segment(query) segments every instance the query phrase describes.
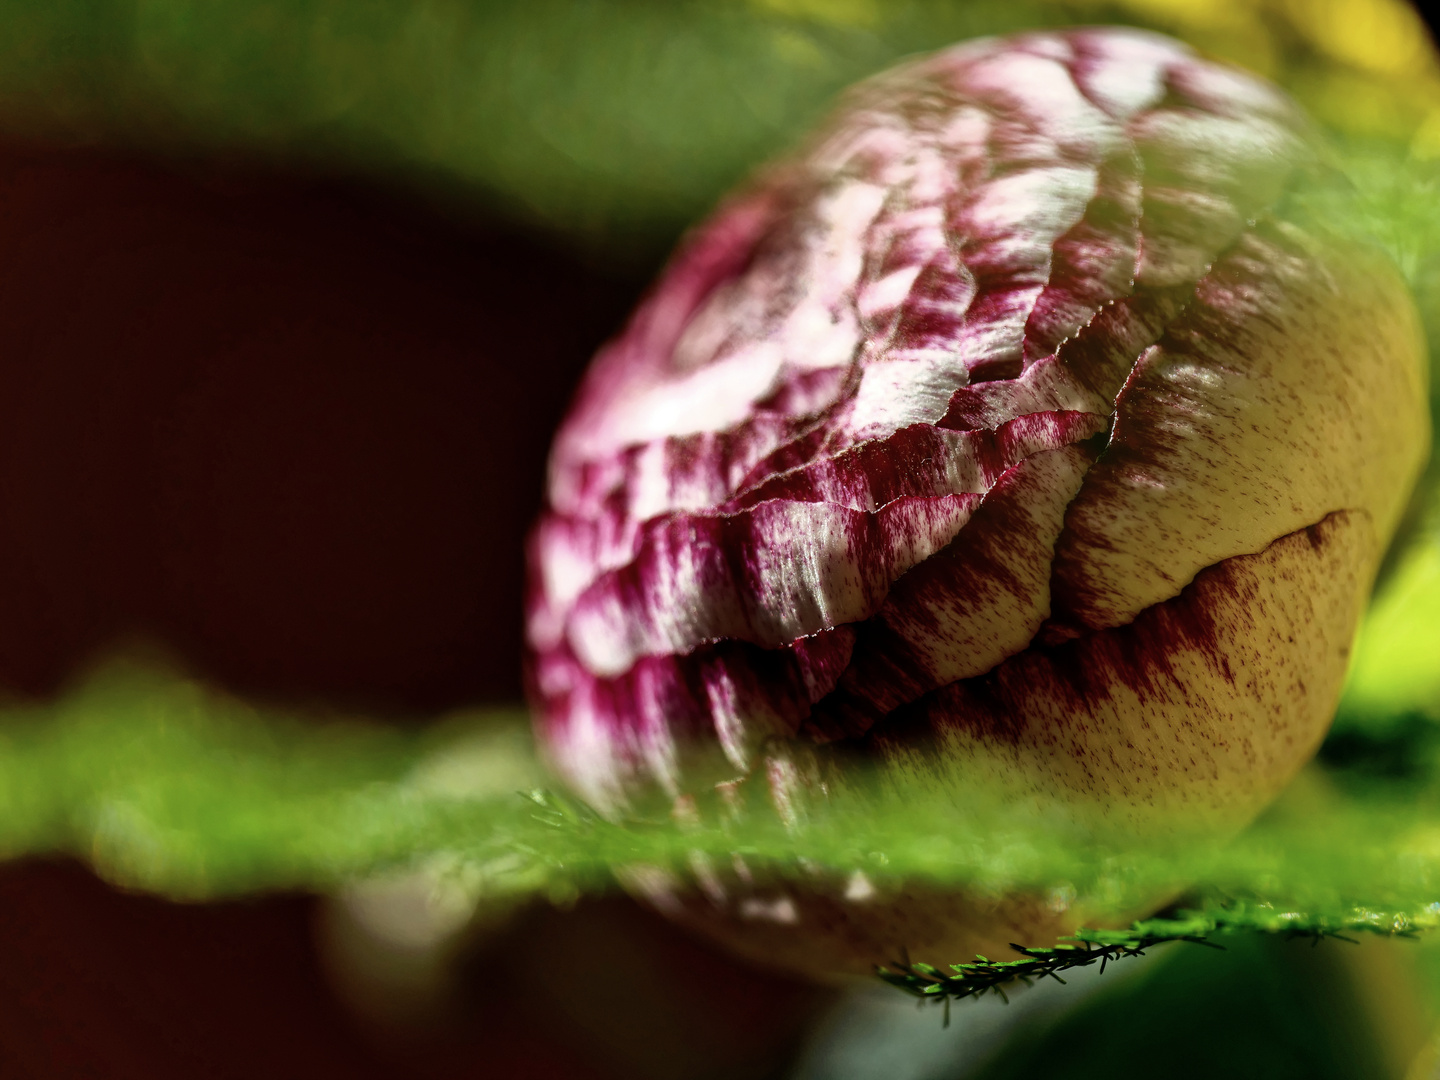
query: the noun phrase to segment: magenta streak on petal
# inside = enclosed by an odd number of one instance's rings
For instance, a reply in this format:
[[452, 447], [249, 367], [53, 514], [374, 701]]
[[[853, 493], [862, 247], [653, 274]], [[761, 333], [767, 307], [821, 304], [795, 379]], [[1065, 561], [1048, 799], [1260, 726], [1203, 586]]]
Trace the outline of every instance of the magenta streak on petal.
[[561, 769], [597, 804], [621, 805], [632, 781], [679, 792], [751, 770], [765, 740], [854, 736], [917, 697], [940, 702], [946, 681], [982, 694], [981, 672], [1047, 649], [1052, 588], [1061, 624], [1080, 597], [1063, 569], [1065, 511], [1127, 384], [1149, 349], [1192, 314], [1196, 283], [1311, 159], [1302, 120], [1283, 97], [1144, 31], [1078, 30], [972, 43], [905, 66], [860, 87], [808, 153], [766, 176], [690, 239], [622, 335], [596, 361], [552, 454], [548, 512], [532, 538], [527, 628], [544, 734]]
[[685, 242], [650, 295], [639, 306], [622, 335], [602, 350], [593, 363], [576, 398], [576, 406], [562, 429], [553, 455], [560, 463], [573, 456], [585, 459], [586, 437], [596, 425], [602, 424], [616, 390], [633, 379], [635, 370], [666, 363], [692, 315], [719, 284], [741, 274], [766, 231], [772, 227], [792, 194], [782, 184], [772, 184], [733, 200]]
[[[870, 750], [884, 754], [888, 747], [917, 747], [953, 731], [1001, 744], [1040, 737], [1068, 753], [1070, 730], [1083, 727], [1104, 710], [1117, 687], [1125, 687], [1144, 700], [1188, 695], [1185, 685], [1177, 679], [1171, 658], [1182, 650], [1199, 651], [1222, 679], [1233, 683], [1237, 677], [1220, 644], [1228, 627], [1217, 619], [1218, 610], [1243, 611], [1253, 603], [1254, 580], [1243, 566], [1252, 557], [1244, 556], [1203, 569], [1176, 597], [1144, 609], [1132, 623], [1084, 634], [1057, 646], [1035, 645], [981, 676], [956, 681], [891, 714], [871, 731]], [[1272, 547], [1306, 545], [1320, 552], [1344, 526], [1345, 512], [1329, 515], [1318, 524], [1277, 540]], [[1039, 716], [1052, 717], [1056, 726], [1042, 734], [1024, 720]], [[1194, 702], [1199, 711], [1214, 707], [1212, 703]]]
[[[539, 572], [547, 578], [546, 592], [554, 604], [567, 605], [601, 574], [634, 558], [643, 522], [676, 511], [702, 511], [722, 505], [733, 492], [745, 488], [745, 477], [756, 470], [767, 476], [766, 456], [802, 449], [800, 460], [809, 458], [813, 446], [830, 435], [824, 416], [789, 415], [758, 408], [754, 416], [734, 429], [677, 436], [637, 445], [601, 459], [577, 463], [570, 471], [570, 485], [552, 484], [552, 512], [539, 527], [542, 534], [558, 530], [560, 537], [540, 536]], [[800, 382], [814, 384], [843, 372], [816, 371]]]
[[822, 455], [837, 438], [835, 427], [828, 425], [817, 425], [795, 439], [783, 445], [751, 468], [734, 488], [741, 495], [774, 476], [802, 468]]
[[584, 518], [575, 518], [552, 514], [543, 517], [530, 537], [528, 549], [532, 568], [532, 587], [527, 618], [527, 639], [534, 649], [554, 648], [563, 639], [565, 618], [573, 601], [605, 570], [624, 565], [634, 557], [640, 538], [639, 524], [619, 514], [601, 513]]
[[[701, 512], [719, 507], [731, 491], [744, 486], [738, 478], [752, 466], [755, 457], [807, 422], [820, 438], [827, 434], [811, 420], [761, 414], [737, 430], [677, 437], [635, 447], [587, 468], [605, 475], [576, 488], [564, 513], [558, 507], [541, 520], [531, 540], [533, 578], [541, 587], [531, 595], [528, 637], [535, 648], [549, 648], [563, 636], [563, 613], [599, 576], [628, 564], [638, 554], [645, 523], [677, 510]], [[787, 445], [803, 445], [803, 438]]]
[[948, 354], [961, 333], [976, 296], [976, 284], [947, 247], [937, 252], [919, 270], [904, 301], [896, 313], [895, 325], [884, 352], [883, 360], [919, 360], [937, 352]]
[[859, 735], [892, 710], [954, 680], [976, 676], [1026, 648], [1049, 612], [1049, 561], [1064, 522], [1064, 512], [1090, 465], [1091, 455], [1079, 446], [1040, 453], [1012, 467], [994, 486], [956, 541], [897, 581], [877, 615], [857, 627], [853, 659], [833, 693], [817, 705], [805, 730], [820, 741]]
[[1027, 366], [1048, 355], [1090, 321], [1096, 312], [1105, 304], [1131, 293], [1139, 254], [1140, 180], [1138, 159], [1129, 149], [1105, 162], [1099, 169], [1096, 194], [1082, 220], [1055, 242], [1049, 283], [1034, 305], [1025, 329], [1024, 358]]
[[954, 344], [969, 371], [969, 382], [1015, 378], [1022, 372], [1025, 327], [1032, 310], [1049, 280], [1053, 244], [1080, 221], [1095, 192], [1096, 173], [1093, 168], [1064, 165], [1023, 170], [993, 178], [960, 210], [950, 229], [962, 238], [961, 258], [976, 280], [976, 296]]
[[1040, 360], [1015, 381], [963, 387], [956, 392], [937, 426], [958, 430], [993, 428], [1007, 421], [1013, 412], [1082, 411], [1110, 415], [1114, 410], [1114, 401], [1140, 354], [1159, 338], [1192, 298], [1194, 289], [1188, 285], [1166, 290], [1145, 290], [1103, 306], [1086, 325], [1062, 345], [1056, 355]]
[[1176, 64], [1173, 54], [1163, 68], [1166, 78], [1166, 90], [1170, 99], [1202, 113], [1243, 119], [1264, 118], [1294, 131], [1301, 131], [1309, 127], [1309, 121], [1297, 105], [1274, 86], [1237, 70], [1221, 65], [1189, 62]]
[[1297, 167], [1313, 156], [1294, 129], [1262, 115], [1227, 116], [1181, 107], [1155, 109], [1132, 121], [1129, 128], [1144, 167], [1145, 185], [1141, 219], [1142, 253], [1136, 277], [1138, 285], [1161, 288], [1193, 283], [1201, 277], [1219, 253], [1232, 244], [1259, 210], [1274, 204]]
[[[719, 283], [695, 310], [679, 332], [668, 357], [640, 357], [610, 380], [582, 390], [581, 405], [596, 415], [558, 445], [552, 467], [551, 502], [562, 513], [583, 514], [619, 495], [626, 512], [638, 517], [716, 504], [760, 457], [823, 421], [857, 386], [853, 374], [861, 331], [851, 295], [863, 261], [862, 239], [884, 196], [875, 184], [843, 182], [817, 192], [806, 214], [797, 211], [760, 238], [742, 275]], [[681, 484], [674, 495], [644, 473], [674, 453], [683, 469], [697, 463], [699, 484]], [[642, 321], [610, 348], [619, 357], [645, 329]]]
[[970, 431], [999, 428], [1016, 416], [1050, 412], [1077, 412], [1108, 416], [1112, 406], [1109, 400], [1096, 394], [1080, 381], [1054, 357], [1048, 357], [1031, 366], [1018, 379], [1002, 382], [985, 382], [961, 388], [954, 393], [945, 412], [935, 426], [949, 430]]
[[966, 307], [973, 292], [967, 271], [953, 256], [945, 229], [943, 198], [951, 191], [947, 188], [922, 200], [909, 188], [891, 194], [866, 239], [870, 249], [856, 296], [856, 306], [868, 334], [883, 341], [892, 335], [901, 310], [911, 297], [920, 274], [930, 266], [949, 271], [956, 280], [946, 287], [951, 291], [945, 302]]
[[[1189, 492], [1204, 490], [1204, 481], [1237, 485], [1251, 462], [1218, 462], [1205, 456], [1227, 452], [1215, 440], [1195, 441], [1206, 420], [1245, 408], [1244, 379], [1264, 375], [1271, 360], [1243, 336], [1258, 327], [1304, 332], [1306, 291], [1297, 281], [1285, 279], [1303, 265], [1311, 274], [1307, 253], [1268, 218], [1246, 232], [1239, 243], [1221, 257], [1194, 289], [1192, 302], [1166, 329], [1156, 348], [1141, 355], [1117, 399], [1116, 420], [1110, 444], [1071, 507], [1054, 562], [1055, 625], [1046, 632], [1052, 641], [1072, 632], [1110, 627], [1127, 621], [1136, 614], [1130, 589], [1150, 573], [1180, 589], [1196, 570], [1159, 556], [1152, 550], [1166, 534], [1157, 524], [1156, 511], [1140, 519], [1149, 523], [1135, 540], [1135, 499], [1142, 498], [1152, 506], [1182, 505]], [[1232, 495], [1189, 519], [1191, 531], [1182, 538], [1186, 552], [1202, 551], [1205, 544], [1228, 544], [1224, 506], [1240, 497]], [[1221, 372], [1246, 372], [1218, 396], [1214, 384]], [[1263, 498], [1266, 505], [1284, 505], [1284, 483], [1276, 483]], [[1269, 409], [1270, 422], [1282, 431], [1287, 410]], [[1189, 371], [1191, 379], [1166, 379], [1165, 371]], [[1220, 558], [1247, 553], [1242, 549], [1218, 553]], [[1307, 410], [1298, 403], [1293, 412], [1304, 416]]]
[[[1031, 701], [1045, 701], [1046, 711], [1081, 724], [1108, 699], [1113, 685], [1126, 685], [1142, 695], [1161, 694], [1175, 684], [1167, 660], [1179, 643], [1213, 652], [1217, 631], [1208, 616], [1214, 603], [1207, 603], [1207, 591], [1217, 588], [1234, 596], [1231, 576], [1224, 563], [1205, 572], [1177, 598], [1148, 608], [1134, 623], [1085, 635], [1054, 647], [1034, 646], [981, 676], [956, 681], [891, 714], [875, 731], [876, 741], [912, 745], [951, 729], [1003, 743], [1019, 736], [1024, 729], [1019, 719], [1038, 714]], [[1063, 728], [1053, 732], [1057, 742], [1066, 737]]]
[[784, 378], [769, 395], [755, 403], [761, 416], [768, 413], [797, 419], [799, 423], [809, 423], [823, 410], [831, 407], [842, 398], [845, 385], [850, 376], [851, 366], [840, 366], [782, 373]]
[[983, 494], [1014, 464], [1037, 453], [1089, 439], [1107, 428], [1107, 417], [1093, 413], [1058, 411], [1025, 415], [1006, 422], [994, 430], [951, 432], [927, 425], [911, 425], [887, 439], [866, 442], [835, 456], [775, 477], [745, 492], [726, 508], [741, 509], [773, 498], [810, 502], [831, 502], [862, 511], [883, 506], [897, 499], [914, 496], [937, 496], [960, 492]]
[[[754, 765], [757, 752], [771, 739], [793, 737], [814, 702], [828, 693], [849, 660], [854, 638], [851, 628], [841, 627], [804, 638], [780, 649], [765, 649], [732, 640], [703, 646], [690, 653], [642, 658], [629, 671], [612, 678], [595, 678], [562, 650], [545, 657], [551, 673], [549, 693], [544, 693], [547, 744], [584, 745], [596, 759], [569, 763], [568, 771], [582, 771], [598, 765], [599, 771], [649, 772], [667, 786], [675, 786], [679, 761], [718, 744], [734, 773], [743, 775]], [[666, 716], [664, 729], [655, 729], [648, 718]]]
[[988, 148], [1000, 169], [1063, 161], [1096, 163], [1115, 149], [1121, 137], [1118, 125], [1079, 90], [1068, 65], [1073, 61], [1073, 50], [1067, 41], [1052, 35], [1034, 35], [1022, 40], [1020, 49], [978, 58], [969, 63], [956, 83], [961, 93], [994, 114], [999, 122]]
[[1057, 361], [1086, 387], [1113, 404], [1138, 358], [1163, 335], [1166, 327], [1183, 312], [1194, 296], [1193, 286], [1183, 285], [1168, 290], [1146, 290], [1102, 308], [1086, 327], [1065, 343], [1056, 354]]
[[965, 523], [980, 496], [959, 494], [935, 498], [902, 498], [871, 514], [829, 504], [771, 501], [732, 515], [678, 514], [647, 523], [635, 560], [602, 576], [575, 601], [565, 632], [577, 656], [597, 675], [616, 675], [643, 656], [688, 651], [705, 642], [733, 638], [773, 648], [826, 628], [869, 617], [897, 577], [950, 541]]
[[552, 508], [566, 515], [581, 516], [610, 512], [640, 521], [673, 510], [699, 510], [722, 503], [756, 463], [814, 423], [808, 416], [799, 418], [761, 411], [738, 427], [720, 432], [700, 432], [665, 438], [632, 446], [599, 460], [582, 464], [577, 472], [577, 482], [563, 503], [557, 501]]
[[1077, 55], [1070, 68], [1077, 87], [1086, 98], [1113, 118], [1123, 121], [1140, 111], [1155, 106], [1165, 95], [1165, 75], [1177, 58], [1172, 41], [1147, 32], [1108, 30], [1102, 33], [1081, 30], [1069, 36]]
[[673, 795], [677, 791], [683, 748], [713, 744], [714, 733], [707, 717], [694, 704], [692, 691], [667, 657], [637, 664], [623, 680], [596, 679], [562, 649], [536, 658], [535, 681], [544, 707], [540, 730], [555, 766], [587, 799], [603, 809], [623, 801], [623, 791], [637, 780], [654, 782]]

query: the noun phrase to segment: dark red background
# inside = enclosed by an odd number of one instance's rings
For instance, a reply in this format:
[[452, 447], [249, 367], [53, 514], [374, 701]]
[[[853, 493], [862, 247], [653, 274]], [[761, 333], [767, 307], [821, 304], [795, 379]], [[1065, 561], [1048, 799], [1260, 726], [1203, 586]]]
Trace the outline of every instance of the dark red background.
[[81, 660], [126, 634], [149, 634], [175, 646], [191, 664], [247, 693], [350, 702], [372, 710], [427, 713], [459, 703], [519, 696], [520, 536], [537, 509], [546, 444], [589, 353], [621, 320], [638, 286], [523, 234], [453, 222], [385, 196], [311, 180], [194, 167], [190, 172], [97, 154], [11, 149], [0, 154], [0, 625], [0, 683], [34, 693], [50, 692]]
[[[0, 688], [43, 698], [117, 640], [158, 639], [200, 674], [260, 700], [353, 707], [409, 724], [456, 705], [518, 698], [522, 536], [537, 508], [547, 440], [591, 351], [621, 321], [650, 271], [620, 273], [511, 228], [447, 216], [398, 195], [226, 165], [147, 162], [111, 153], [12, 146], [0, 148]], [[377, 1028], [343, 1005], [317, 946], [318, 899], [292, 896], [196, 907], [116, 893], [74, 865], [44, 862], [0, 867], [0, 1074], [7, 1078], [766, 1076], [782, 1064], [815, 992], [736, 968], [622, 899], [592, 901], [569, 913], [532, 911], [488, 945], [474, 945], [443, 1017], [402, 1035]]]

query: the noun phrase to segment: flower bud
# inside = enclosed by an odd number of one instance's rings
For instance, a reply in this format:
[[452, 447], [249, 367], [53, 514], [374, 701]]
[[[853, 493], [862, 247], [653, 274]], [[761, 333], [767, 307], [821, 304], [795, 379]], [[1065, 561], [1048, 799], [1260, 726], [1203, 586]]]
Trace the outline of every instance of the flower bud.
[[[1086, 29], [971, 42], [907, 64], [859, 86], [803, 154], [768, 171], [690, 236], [622, 334], [599, 354], [553, 447], [547, 509], [533, 537], [528, 635], [539, 733], [559, 773], [601, 811], [619, 815], [646, 790], [682, 799], [719, 784], [770, 788], [783, 804], [795, 761], [819, 746], [921, 772], [937, 763], [1130, 835], [1152, 836], [1177, 826], [1238, 829], [1272, 798], [1313, 752], [1333, 714], [1356, 624], [1381, 557], [1426, 454], [1429, 434], [1418, 319], [1403, 283], [1385, 260], [1296, 211], [1296, 193], [1327, 174], [1323, 153], [1298, 108], [1273, 87], [1152, 34]], [[943, 963], [1024, 932], [1054, 935], [1073, 921], [1001, 913], [940, 893], [895, 899], [866, 934], [832, 934], [833, 966], [857, 967], [921, 946]], [[836, 924], [840, 900], [809, 897], [788, 917]]]

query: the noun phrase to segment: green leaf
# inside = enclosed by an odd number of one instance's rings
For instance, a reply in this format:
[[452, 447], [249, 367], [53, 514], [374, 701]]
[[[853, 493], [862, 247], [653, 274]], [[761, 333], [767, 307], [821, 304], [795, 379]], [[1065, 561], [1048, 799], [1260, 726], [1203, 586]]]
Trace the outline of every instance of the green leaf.
[[1234, 842], [1125, 848], [1108, 846], [1072, 824], [957, 799], [949, 783], [900, 792], [883, 784], [834, 797], [794, 830], [769, 815], [683, 828], [666, 821], [624, 826], [604, 821], [562, 796], [533, 788], [541, 778], [520, 716], [509, 714], [462, 718], [420, 736], [349, 722], [309, 723], [260, 711], [175, 676], [119, 665], [102, 671], [52, 708], [11, 711], [0, 750], [0, 849], [9, 855], [64, 850], [90, 859], [104, 874], [124, 884], [192, 898], [274, 887], [328, 888], [349, 877], [442, 858], [467, 868], [490, 894], [607, 887], [613, 867], [637, 863], [683, 868], [694, 852], [722, 855], [743, 848], [758, 864], [784, 874], [863, 870], [878, 882], [915, 878], [982, 889], [1042, 889], [1115, 911], [1146, 904], [1184, 880], [1208, 889], [1200, 917], [1291, 932], [1366, 928], [1406, 933], [1433, 925], [1440, 916], [1440, 774], [1432, 754], [1406, 786], [1376, 782], [1354, 767], [1318, 768], [1255, 827]]
[[[1230, 4], [1219, 18], [1214, 5], [1126, 0], [60, 0], [0, 0], [0, 118], [11, 130], [131, 143], [171, 152], [242, 151], [440, 187], [472, 199], [479, 195], [617, 258], [652, 256], [754, 166], [801, 137], [843, 87], [911, 53], [986, 34], [1079, 21], [1141, 24], [1190, 38], [1207, 51], [1274, 76], [1340, 130], [1404, 139], [1432, 118], [1440, 132], [1440, 83], [1426, 51], [1355, 52], [1357, 36], [1334, 32], [1320, 13], [1286, 2]], [[1359, 0], [1378, 46], [1401, 4]]]
[[664, 244], [747, 172], [812, 125], [838, 90], [907, 53], [998, 30], [1055, 22], [1064, 13], [1038, 0], [852, 2], [848, 4], [712, 0], [100, 0], [95, 3], [7, 0], [0, 4], [0, 97], [13, 125], [173, 148], [246, 150], [453, 185], [488, 194], [513, 211], [618, 252]]

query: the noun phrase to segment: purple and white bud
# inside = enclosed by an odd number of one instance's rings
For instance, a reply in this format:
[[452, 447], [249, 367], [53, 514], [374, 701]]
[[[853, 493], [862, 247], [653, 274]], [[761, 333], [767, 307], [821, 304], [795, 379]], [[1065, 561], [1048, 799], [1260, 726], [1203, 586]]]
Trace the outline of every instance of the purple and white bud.
[[[924, 769], [933, 760], [1146, 836], [1179, 816], [1229, 830], [1252, 818], [1313, 753], [1334, 711], [1355, 627], [1379, 561], [1427, 452], [1429, 434], [1419, 322], [1402, 281], [1379, 256], [1309, 227], [1287, 207], [1295, 190], [1325, 170], [1320, 149], [1299, 109], [1273, 87], [1150, 33], [1085, 28], [973, 42], [912, 62], [860, 85], [803, 155], [773, 167], [690, 236], [622, 334], [599, 354], [553, 447], [547, 509], [533, 537], [528, 635], [538, 732], [558, 772], [599, 810], [618, 815], [646, 792], [682, 799], [720, 784], [785, 789], [787, 754], [840, 742], [855, 756]], [[877, 940], [872, 949], [958, 946], [971, 941], [949, 927], [922, 941]]]

